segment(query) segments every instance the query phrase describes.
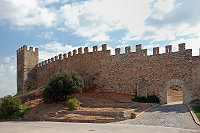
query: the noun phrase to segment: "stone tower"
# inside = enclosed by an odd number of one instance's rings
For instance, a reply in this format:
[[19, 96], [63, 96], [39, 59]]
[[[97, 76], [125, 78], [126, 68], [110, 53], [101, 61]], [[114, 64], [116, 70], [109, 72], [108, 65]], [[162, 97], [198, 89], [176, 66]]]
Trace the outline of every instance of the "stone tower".
[[[30, 87], [34, 85], [34, 81], [36, 81], [32, 78], [36, 77], [33, 75], [36, 75], [36, 69], [35, 69], [38, 63], [38, 48], [35, 48], [35, 51], [33, 51], [33, 47], [30, 47], [28, 50], [26, 45], [24, 45], [24, 46], [18, 49], [17, 52], [17, 93], [19, 93], [26, 90], [30, 89]], [[31, 76], [31, 80], [30, 78]]]

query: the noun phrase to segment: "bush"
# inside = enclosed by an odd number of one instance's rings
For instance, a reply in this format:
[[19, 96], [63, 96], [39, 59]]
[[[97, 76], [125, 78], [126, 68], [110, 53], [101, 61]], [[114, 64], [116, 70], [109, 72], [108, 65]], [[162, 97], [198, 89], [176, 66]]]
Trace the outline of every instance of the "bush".
[[159, 98], [155, 95], [151, 95], [153, 96], [148, 96], [147, 98], [150, 103], [160, 103], [160, 102]]
[[75, 98], [72, 98], [68, 100], [67, 103], [68, 110], [76, 110], [80, 105], [80, 101], [79, 100]]
[[147, 98], [144, 96], [140, 96], [142, 97], [139, 96], [137, 96], [131, 100], [135, 102], [148, 103], [160, 103], [160, 102], [159, 98], [155, 95], [150, 95], [152, 96], [147, 96]]
[[23, 117], [24, 113], [28, 111], [31, 108], [23, 107], [21, 104], [21, 100], [19, 99], [17, 99], [9, 95], [1, 99], [0, 112], [0, 119], [17, 119]]
[[176, 91], [178, 91], [180, 90], [180, 87], [176, 85], [172, 86], [169, 88]]
[[42, 96], [45, 103], [49, 103], [61, 101], [61, 102], [65, 100], [69, 95], [75, 92], [82, 92], [82, 88], [84, 87], [84, 83], [83, 79], [79, 76], [79, 74], [75, 72], [71, 72], [69, 73], [65, 71], [63, 72], [57, 73], [52, 76], [44, 91], [43, 92]]

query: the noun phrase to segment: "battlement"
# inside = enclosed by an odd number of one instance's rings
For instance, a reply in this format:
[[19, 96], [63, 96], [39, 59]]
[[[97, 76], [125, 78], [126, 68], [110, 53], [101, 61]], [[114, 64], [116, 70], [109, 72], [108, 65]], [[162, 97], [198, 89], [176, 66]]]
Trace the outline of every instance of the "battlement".
[[84, 52], [83, 53], [83, 48], [81, 47], [77, 49], [79, 50], [74, 49], [73, 51], [69, 51], [68, 53], [60, 54], [57, 56], [51, 58], [47, 60], [43, 61], [38, 64], [38, 67], [40, 67], [50, 64], [54, 63], [58, 61], [66, 60], [70, 58], [76, 58], [78, 56], [83, 56], [89, 54], [98, 54], [99, 52], [103, 53], [101, 52], [107, 52], [105, 53], [110, 55], [110, 50], [107, 50], [107, 44], [102, 44], [102, 50], [100, 51], [98, 51], [98, 47], [96, 46], [94, 46], [92, 47], [93, 51], [91, 52], [89, 52], [89, 48], [87, 47], [84, 48]]
[[20, 48], [17, 50], [17, 54], [18, 54], [22, 53], [26, 51], [33, 52], [37, 52], [38, 54], [39, 49], [38, 48], [32, 49], [34, 48], [30, 46], [28, 50], [28, 48], [25, 44], [24, 46]]
[[[93, 46], [92, 48], [92, 52], [89, 52], [89, 48], [87, 47], [84, 48], [84, 52], [82, 47], [81, 47], [77, 49], [79, 50], [75, 49], [72, 51], [67, 52], [69, 53], [60, 54], [57, 56], [51, 58], [47, 60], [43, 61], [38, 64], [38, 67], [44, 66], [49, 64], [54, 63], [58, 61], [66, 60], [70, 58], [71, 58], [75, 59], [76, 57], [83, 56], [87, 56], [87, 54], [95, 54], [107, 52], [105, 54], [111, 55], [110, 54], [111, 50], [107, 50], [107, 44], [102, 44], [102, 50], [100, 51], [98, 51], [98, 46]], [[131, 52], [131, 47], [129, 46], [125, 47], [125, 53], [121, 53], [121, 48], [115, 48], [115, 54], [114, 56], [124, 55], [131, 54], [136, 58], [139, 57], [152, 56], [152, 55], [147, 55], [147, 49], [142, 49], [142, 44], [138, 44], [137, 46], [136, 44], [136, 50], [135, 52]], [[172, 45], [168, 45], [166, 46], [165, 47], [165, 53], [160, 53], [159, 48], [160, 47], [157, 47], [153, 48], [153, 52], [153, 56], [159, 56], [158, 55], [174, 53], [173, 51], [172, 53]], [[185, 43], [180, 43], [178, 46], [178, 51], [176, 52], [181, 52], [188, 51], [185, 48]], [[23, 46], [23, 47], [19, 49], [19, 51], [23, 51], [23, 49], [26, 49], [27, 51], [27, 47], [25, 46]], [[32, 51], [32, 47], [30, 47], [29, 50]], [[38, 51], [37, 47], [35, 50], [36, 51]]]
[[[139, 57], [144, 56], [148, 56], [147, 53], [148, 52], [147, 49], [142, 49], [142, 44], [138, 44], [137, 46], [136, 44], [136, 50], [135, 52], [131, 52], [131, 47], [129, 46], [125, 47], [125, 53], [121, 53], [121, 48], [115, 48], [115, 55], [128, 54], [132, 54], [136, 57], [141, 56]], [[161, 54], [166, 54], [173, 53], [172, 50], [172, 45], [168, 45], [166, 46], [165, 47], [165, 53], [163, 53]], [[182, 52], [186, 51], [185, 47], [185, 43], [182, 43], [178, 45], [179, 47], [179, 48], [178, 52]], [[160, 50], [159, 52], [159, 47], [155, 47], [154, 49], [153, 47], [153, 55], [161, 55]]]

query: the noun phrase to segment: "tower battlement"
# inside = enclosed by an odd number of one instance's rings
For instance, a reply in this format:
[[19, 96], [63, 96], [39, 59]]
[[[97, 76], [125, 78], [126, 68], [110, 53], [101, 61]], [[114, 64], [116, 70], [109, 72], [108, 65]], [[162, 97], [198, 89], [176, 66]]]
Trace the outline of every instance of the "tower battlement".
[[34, 52], [38, 53], [39, 48], [38, 50], [38, 48], [32, 49], [34, 48], [30, 46], [28, 50], [28, 47], [25, 45], [17, 50], [17, 54], [18, 54], [22, 53], [26, 51], [30, 52]]

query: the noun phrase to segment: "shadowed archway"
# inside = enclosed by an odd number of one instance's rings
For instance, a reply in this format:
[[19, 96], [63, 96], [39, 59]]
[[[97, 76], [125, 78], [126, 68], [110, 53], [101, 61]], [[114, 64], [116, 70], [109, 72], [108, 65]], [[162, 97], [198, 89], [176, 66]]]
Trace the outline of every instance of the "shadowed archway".
[[170, 87], [177, 86], [180, 88], [181, 88], [182, 94], [182, 99], [183, 103], [185, 103], [188, 96], [187, 94], [186, 96], [186, 89], [185, 85], [183, 81], [178, 79], [173, 79], [169, 81], [168, 81], [165, 86], [165, 91], [163, 92], [165, 92], [164, 96], [165, 94], [164, 98], [165, 96], [163, 103], [167, 103], [171, 102], [169, 98], [171, 97], [168, 97], [168, 94]]
[[183, 102], [183, 92], [181, 87], [177, 85], [174, 85], [170, 87], [167, 92], [167, 103], [179, 102]]

